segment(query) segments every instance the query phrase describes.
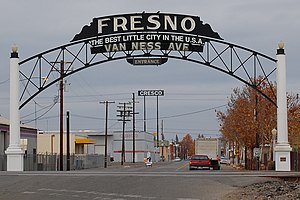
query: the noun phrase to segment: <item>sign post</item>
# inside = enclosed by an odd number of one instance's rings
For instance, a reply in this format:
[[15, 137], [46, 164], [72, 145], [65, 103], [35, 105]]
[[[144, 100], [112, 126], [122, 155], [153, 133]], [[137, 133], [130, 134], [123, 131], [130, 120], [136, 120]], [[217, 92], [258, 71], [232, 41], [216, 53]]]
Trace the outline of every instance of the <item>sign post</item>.
[[[159, 99], [158, 101], [159, 97], [160, 96], [164, 96], [164, 90], [139, 90], [138, 92], [138, 96], [145, 96], [143, 97], [150, 96], [156, 96], [157, 98], [157, 114], [156, 119], [157, 119], [156, 123], [157, 127], [157, 138], [156, 136], [157, 142], [156, 141], [158, 149], [159, 147]], [[146, 121], [145, 118], [144, 120]], [[145, 101], [145, 97], [144, 100]], [[143, 103], [145, 104], [145, 102]], [[145, 107], [143, 108], [145, 109]], [[144, 111], [145, 114], [145, 110]]]

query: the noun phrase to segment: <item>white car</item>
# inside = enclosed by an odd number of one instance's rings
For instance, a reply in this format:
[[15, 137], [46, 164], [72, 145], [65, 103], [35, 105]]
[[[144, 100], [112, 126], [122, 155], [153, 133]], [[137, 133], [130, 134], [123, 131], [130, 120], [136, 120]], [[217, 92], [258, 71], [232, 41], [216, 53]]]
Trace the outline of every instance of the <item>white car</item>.
[[182, 160], [178, 157], [177, 157], [173, 160], [176, 162], [178, 162]]
[[220, 164], [224, 164], [229, 165], [230, 164], [230, 160], [227, 158], [222, 156], [220, 160]]

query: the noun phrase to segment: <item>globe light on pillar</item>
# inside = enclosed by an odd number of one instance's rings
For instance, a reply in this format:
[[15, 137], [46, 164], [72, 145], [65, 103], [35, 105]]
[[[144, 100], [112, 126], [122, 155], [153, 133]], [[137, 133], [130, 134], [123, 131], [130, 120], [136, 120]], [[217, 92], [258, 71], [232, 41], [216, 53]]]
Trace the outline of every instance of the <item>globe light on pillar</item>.
[[284, 44], [281, 40], [278, 45], [277, 54], [276, 56], [277, 60], [277, 141], [276, 145], [274, 149], [275, 153], [275, 171], [291, 171], [290, 162], [290, 151], [292, 150], [288, 142], [288, 134], [287, 111], [287, 107], [286, 84], [286, 61], [284, 49]]
[[20, 142], [20, 125], [19, 102], [19, 65], [18, 48], [15, 44], [12, 46], [12, 50], [10, 60], [10, 128], [9, 132], [10, 136], [9, 141], [9, 146], [5, 152], [7, 156], [7, 171], [23, 171], [23, 158], [24, 152], [21, 147]]
[[282, 41], [281, 40], [278, 44], [278, 48], [280, 49], [284, 49], [284, 42]]
[[16, 44], [13, 44], [12, 47], [12, 53], [18, 53], [18, 48]]

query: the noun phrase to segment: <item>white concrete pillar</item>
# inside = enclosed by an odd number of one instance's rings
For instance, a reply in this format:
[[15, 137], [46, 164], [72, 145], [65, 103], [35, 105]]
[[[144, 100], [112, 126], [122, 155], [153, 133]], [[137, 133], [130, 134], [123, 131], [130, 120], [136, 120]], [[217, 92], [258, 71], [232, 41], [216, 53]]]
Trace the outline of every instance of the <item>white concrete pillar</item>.
[[274, 149], [275, 153], [275, 171], [291, 171], [290, 162], [290, 151], [292, 150], [288, 142], [288, 135], [287, 112], [287, 107], [286, 84], [286, 65], [284, 49], [284, 44], [282, 41], [278, 44], [277, 55], [277, 111], [277, 142]]
[[12, 47], [12, 51], [10, 61], [10, 133], [9, 131], [10, 137], [9, 146], [5, 152], [7, 156], [7, 171], [23, 171], [23, 158], [24, 152], [21, 148], [20, 143], [20, 126], [19, 103], [19, 65], [18, 50], [16, 46], [15, 45]]

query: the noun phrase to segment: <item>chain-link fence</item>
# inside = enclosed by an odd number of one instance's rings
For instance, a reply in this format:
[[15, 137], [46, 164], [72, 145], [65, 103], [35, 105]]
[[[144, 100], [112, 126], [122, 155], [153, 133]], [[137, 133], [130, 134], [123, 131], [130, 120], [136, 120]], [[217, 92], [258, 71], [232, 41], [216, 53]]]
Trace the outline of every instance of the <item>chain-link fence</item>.
[[[24, 171], [59, 171], [60, 161], [59, 157], [60, 158], [58, 154], [25, 154], [24, 157]], [[93, 154], [81, 155], [76, 154], [78, 155], [73, 154], [75, 155], [70, 155], [70, 170], [77, 170], [93, 168], [103, 168], [104, 166], [104, 155]], [[0, 155], [0, 171], [6, 171], [7, 160], [6, 155]], [[65, 155], [63, 156], [64, 164], [63, 162], [64, 170], [68, 169], [67, 168], [67, 156]], [[110, 162], [109, 159], [108, 162]]]

